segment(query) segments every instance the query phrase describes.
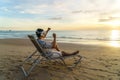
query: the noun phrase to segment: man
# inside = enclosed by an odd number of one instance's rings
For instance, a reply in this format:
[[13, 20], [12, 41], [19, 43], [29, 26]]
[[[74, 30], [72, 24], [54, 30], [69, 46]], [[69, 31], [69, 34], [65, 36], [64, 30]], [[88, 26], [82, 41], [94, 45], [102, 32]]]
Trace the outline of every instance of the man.
[[52, 28], [48, 28], [47, 31], [45, 31], [42, 29], [38, 28], [36, 31], [36, 34], [38, 38], [38, 40], [37, 38], [38, 42], [46, 52], [46, 54], [51, 55], [51, 57], [55, 57], [66, 56], [74, 55], [79, 53], [79, 51], [71, 52], [73, 53], [68, 53], [64, 51], [60, 51], [60, 49], [59, 49], [57, 44], [56, 41], [56, 35], [57, 34], [53, 33], [53, 40], [50, 44], [50, 42], [46, 42], [45, 39], [47, 34], [51, 29]]

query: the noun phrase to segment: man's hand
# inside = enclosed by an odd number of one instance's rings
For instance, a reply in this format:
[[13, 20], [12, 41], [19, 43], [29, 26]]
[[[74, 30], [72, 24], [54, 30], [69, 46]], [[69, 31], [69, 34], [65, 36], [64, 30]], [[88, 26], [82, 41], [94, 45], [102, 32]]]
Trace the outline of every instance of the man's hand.
[[52, 29], [50, 28], [47, 29], [48, 31]]
[[53, 38], [56, 38], [56, 34], [54, 32], [53, 34]]

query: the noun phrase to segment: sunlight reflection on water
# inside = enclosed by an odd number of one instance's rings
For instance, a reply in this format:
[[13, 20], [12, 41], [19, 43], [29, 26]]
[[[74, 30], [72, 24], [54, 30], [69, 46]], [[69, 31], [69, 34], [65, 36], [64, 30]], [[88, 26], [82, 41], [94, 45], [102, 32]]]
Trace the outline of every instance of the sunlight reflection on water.
[[120, 47], [120, 43], [115, 41], [111, 41], [109, 44], [114, 47]]
[[111, 32], [110, 39], [113, 41], [110, 41], [109, 45], [116, 47], [120, 47], [120, 43], [118, 41], [114, 41], [114, 40], [118, 40], [118, 39], [120, 36], [120, 32], [117, 30], [112, 30]]

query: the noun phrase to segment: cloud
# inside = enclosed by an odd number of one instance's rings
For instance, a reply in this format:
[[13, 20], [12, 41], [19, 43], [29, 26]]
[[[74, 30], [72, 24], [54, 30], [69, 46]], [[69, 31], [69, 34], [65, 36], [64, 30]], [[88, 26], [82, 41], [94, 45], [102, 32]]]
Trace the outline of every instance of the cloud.
[[99, 22], [107, 22], [112, 20], [108, 18], [109, 19], [99, 19]]
[[[12, 24], [16, 23], [16, 26], [26, 26], [26, 25], [30, 26], [34, 24], [34, 25], [37, 24], [42, 23], [43, 20], [43, 24], [46, 23], [48, 23], [44, 25], [51, 24], [59, 25], [63, 23], [66, 25], [67, 24], [74, 24], [78, 25], [80, 24], [95, 23], [104, 22], [113, 20], [117, 20], [120, 18], [112, 15], [118, 13], [119, 13], [120, 13], [120, 9], [119, 4], [120, 0], [1, 0], [0, 3], [0, 17], [6, 17], [10, 19], [9, 21], [4, 20], [4, 24], [10, 24], [11, 19], [13, 19], [12, 22]], [[15, 18], [19, 18], [18, 19], [17, 21]], [[23, 20], [18, 21], [20, 20], [19, 19], [23, 19]], [[24, 22], [25, 21], [26, 21], [25, 24]], [[24, 23], [24, 25], [22, 25], [23, 23]], [[28, 25], [29, 23], [31, 25]], [[118, 15], [120, 14], [116, 14]], [[19, 23], [20, 22], [22, 23]]]
[[82, 13], [84, 11], [81, 10], [77, 10], [79, 11], [72, 11], [72, 13]]
[[110, 17], [106, 18], [102, 18], [97, 21], [101, 22], [107, 22], [115, 20], [120, 20], [120, 17]]
[[38, 5], [32, 4], [34, 5], [30, 4], [25, 4], [27, 5], [23, 4], [21, 4], [14, 7], [14, 9], [16, 9], [19, 13], [26, 14], [40, 14], [45, 13], [45, 12], [48, 7], [48, 5], [44, 4]]
[[77, 10], [79, 11], [75, 10], [77, 11], [72, 11], [72, 13], [95, 13], [100, 11], [98, 10]]
[[[6, 29], [21, 30], [33, 30], [39, 27], [44, 28], [50, 27], [53, 28], [55, 27], [56, 29], [56, 26], [62, 26], [65, 24], [61, 23], [57, 22], [59, 21], [45, 20], [37, 20], [27, 19], [21, 18], [23, 19], [15, 18], [8, 18], [2, 17], [4, 18], [0, 18], [0, 23], [1, 21], [0, 27], [1, 31], [3, 29], [5, 30]], [[4, 26], [6, 28], [3, 28]]]
[[10, 11], [9, 9], [5, 7], [1, 7], [0, 10], [3, 11], [7, 12]]
[[51, 18], [48, 19], [52, 20], [62, 20], [64, 18], [60, 17], [55, 17]]
[[[116, 2], [112, 0], [35, 0], [37, 1], [31, 0], [15, 0], [9, 1], [11, 0], [4, 0], [10, 3], [9, 4], [8, 6], [7, 4], [5, 5], [11, 8], [13, 8], [12, 10], [16, 11], [23, 14], [48, 14], [48, 13], [51, 14], [70, 14], [70, 12], [75, 13], [93, 13], [98, 11], [98, 13], [104, 9], [104, 10], [109, 9], [109, 8], [105, 6], [109, 6], [111, 8], [113, 7], [109, 5], [113, 4], [110, 2]], [[81, 10], [78, 10], [79, 9]]]

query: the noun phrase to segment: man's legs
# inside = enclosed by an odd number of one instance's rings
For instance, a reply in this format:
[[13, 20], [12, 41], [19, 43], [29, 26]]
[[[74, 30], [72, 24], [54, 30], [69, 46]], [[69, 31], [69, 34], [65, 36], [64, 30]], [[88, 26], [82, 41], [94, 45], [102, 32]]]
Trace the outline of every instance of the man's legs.
[[[52, 44], [52, 48], [54, 48], [58, 51], [60, 51], [57, 45], [56, 40], [56, 35], [57, 34], [53, 33], [53, 39], [54, 37]], [[76, 51], [72, 53], [68, 53], [64, 51], [62, 51], [62, 55], [65, 56], [74, 55], [79, 53], [79, 51]]]
[[57, 44], [56, 45], [51, 48], [53, 48], [57, 50], [57, 51], [61, 51], [60, 50]]
[[60, 51], [60, 50], [57, 44], [56, 43], [55, 49], [58, 51]]
[[58, 47], [56, 40], [56, 34], [54, 32], [53, 36], [54, 38], [52, 44], [52, 48], [54, 48], [58, 51], [60, 51], [60, 49]]
[[66, 56], [75, 55], [79, 53], [79, 51], [71, 52], [73, 53], [68, 53], [64, 51], [62, 51], [62, 56]]

